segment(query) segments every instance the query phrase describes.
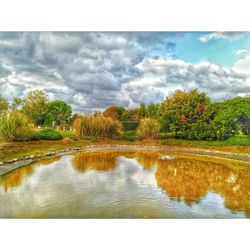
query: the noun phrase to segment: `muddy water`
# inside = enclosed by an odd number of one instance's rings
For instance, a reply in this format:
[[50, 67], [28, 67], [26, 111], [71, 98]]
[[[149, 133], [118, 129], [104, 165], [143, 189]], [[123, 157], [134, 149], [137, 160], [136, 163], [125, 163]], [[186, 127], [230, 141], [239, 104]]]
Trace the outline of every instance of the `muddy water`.
[[0, 218], [7, 218], [246, 218], [250, 217], [250, 165], [228, 160], [219, 160], [215, 158], [202, 156], [197, 157], [179, 154], [173, 154], [175, 158], [162, 157], [165, 153], [155, 152], [123, 151], [108, 151], [104, 152], [81, 153], [45, 159], [35, 164], [18, 169], [0, 178]]

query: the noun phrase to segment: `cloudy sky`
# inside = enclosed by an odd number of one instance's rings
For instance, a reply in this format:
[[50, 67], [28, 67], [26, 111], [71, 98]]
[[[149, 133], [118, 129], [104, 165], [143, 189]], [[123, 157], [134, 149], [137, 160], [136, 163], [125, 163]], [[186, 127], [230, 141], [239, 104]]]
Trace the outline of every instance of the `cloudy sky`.
[[179, 32], [175, 33], [165, 32], [102, 33], [70, 32], [59, 33], [37, 32], [0, 32], [0, 95], [12, 102], [13, 96], [24, 97], [29, 90], [42, 89], [48, 93], [50, 100], [60, 99], [72, 105], [74, 111], [87, 111], [100, 110], [112, 105], [122, 105], [126, 107], [134, 107], [141, 103], [159, 102], [170, 93], [177, 89], [189, 90], [195, 88], [208, 93], [214, 101], [218, 101], [237, 96], [250, 96], [250, 33], [236, 32]]

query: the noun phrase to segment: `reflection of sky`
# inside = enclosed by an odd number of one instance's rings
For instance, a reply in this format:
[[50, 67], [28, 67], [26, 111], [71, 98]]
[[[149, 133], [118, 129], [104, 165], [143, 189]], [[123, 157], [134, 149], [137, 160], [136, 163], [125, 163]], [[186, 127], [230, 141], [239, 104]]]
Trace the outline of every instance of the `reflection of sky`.
[[187, 218], [191, 217], [206, 218], [225, 218], [230, 217], [238, 218], [245, 216], [242, 212], [232, 213], [224, 206], [224, 200], [220, 195], [210, 192], [197, 203], [187, 205], [183, 200], [179, 201], [170, 199], [167, 194], [157, 187], [157, 183], [154, 174], [155, 169], [149, 170], [144, 170], [142, 165], [138, 163], [136, 159], [129, 159], [125, 157], [119, 157], [115, 169], [105, 172], [98, 172], [91, 170], [80, 173], [72, 167], [72, 162], [73, 156], [66, 155], [59, 160], [49, 165], [36, 167], [33, 175], [27, 176], [22, 182], [21, 186], [10, 189], [8, 193], [0, 192], [0, 217], [109, 217], [138, 217]]

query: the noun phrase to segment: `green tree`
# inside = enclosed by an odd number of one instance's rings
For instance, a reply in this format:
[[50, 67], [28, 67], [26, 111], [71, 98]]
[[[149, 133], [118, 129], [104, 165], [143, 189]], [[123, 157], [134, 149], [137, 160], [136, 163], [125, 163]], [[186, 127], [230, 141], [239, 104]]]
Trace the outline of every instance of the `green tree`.
[[52, 127], [52, 125], [55, 120], [54, 116], [49, 112], [49, 114], [48, 112], [45, 118], [44, 125], [50, 127]]
[[199, 93], [196, 89], [188, 92], [178, 90], [164, 100], [160, 108], [159, 113], [161, 117], [161, 130], [164, 132], [175, 132], [177, 136], [177, 134], [187, 129], [187, 125], [196, 123], [201, 121], [203, 122], [207, 122], [212, 119], [213, 111], [210, 106], [211, 106], [211, 101], [209, 97], [207, 97], [206, 93], [203, 92]]
[[23, 102], [23, 112], [32, 118], [36, 125], [41, 125], [43, 124], [48, 111], [48, 98], [47, 94], [44, 91], [40, 90], [36, 90], [34, 91], [30, 91], [24, 99]]
[[158, 104], [150, 103], [150, 104], [147, 109], [148, 116], [153, 118], [157, 118], [158, 116], [159, 109], [160, 105]]
[[54, 100], [56, 101], [49, 102], [48, 105], [48, 111], [52, 116], [49, 117], [51, 118], [53, 117], [57, 125], [62, 125], [60, 124], [68, 123], [70, 120], [72, 114], [72, 110], [71, 106], [64, 102], [60, 100]]
[[0, 113], [5, 112], [8, 110], [8, 105], [9, 107], [7, 100], [4, 98], [0, 96]]

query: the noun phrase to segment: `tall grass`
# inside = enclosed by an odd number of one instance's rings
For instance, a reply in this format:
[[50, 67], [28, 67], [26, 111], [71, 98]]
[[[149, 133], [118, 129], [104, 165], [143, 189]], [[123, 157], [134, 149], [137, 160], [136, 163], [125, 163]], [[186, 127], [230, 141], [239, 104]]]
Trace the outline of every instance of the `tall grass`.
[[73, 128], [79, 136], [94, 136], [98, 138], [115, 138], [119, 136], [120, 134], [121, 128], [121, 124], [120, 122], [109, 117], [105, 117], [100, 115], [96, 116], [91, 116], [85, 115], [78, 118], [73, 121]]
[[1, 115], [0, 118], [0, 138], [7, 141], [27, 141], [33, 138], [34, 134], [34, 131], [30, 122], [29, 118], [25, 115], [18, 111], [12, 111], [10, 114], [6, 115]]
[[152, 118], [146, 118], [142, 119], [139, 126], [137, 130], [137, 134], [142, 137], [147, 138], [152, 138], [154, 139], [159, 138], [160, 127], [160, 123], [156, 120]]

